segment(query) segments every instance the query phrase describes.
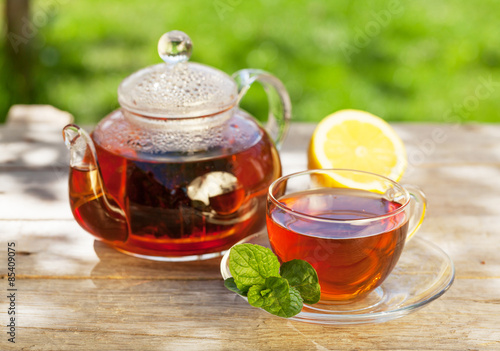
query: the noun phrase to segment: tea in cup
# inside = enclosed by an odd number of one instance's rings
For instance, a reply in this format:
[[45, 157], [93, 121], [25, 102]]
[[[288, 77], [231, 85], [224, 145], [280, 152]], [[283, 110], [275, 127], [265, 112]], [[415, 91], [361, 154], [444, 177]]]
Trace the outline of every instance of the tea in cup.
[[362, 298], [382, 284], [396, 265], [406, 243], [415, 233], [422, 222], [426, 206], [425, 194], [415, 186], [403, 186], [385, 177], [371, 173], [353, 170], [330, 169], [328, 170], [309, 170], [281, 177], [271, 184], [268, 194], [266, 219], [269, 238], [272, 249], [282, 262], [298, 259], [306, 260], [316, 269], [321, 287], [321, 303], [348, 302]]

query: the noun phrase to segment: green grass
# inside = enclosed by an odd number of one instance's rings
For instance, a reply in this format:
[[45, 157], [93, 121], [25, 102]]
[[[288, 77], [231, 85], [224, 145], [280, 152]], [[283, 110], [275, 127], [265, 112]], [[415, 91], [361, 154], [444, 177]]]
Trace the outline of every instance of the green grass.
[[[18, 86], [20, 77], [11, 69], [5, 57], [5, 47], [0, 47], [0, 122], [12, 103], [48, 103], [74, 114], [79, 123], [95, 123], [117, 106], [116, 90], [121, 80], [129, 74], [143, 67], [160, 62], [156, 49], [157, 40], [165, 32], [176, 28], [189, 34], [194, 44], [192, 60], [214, 66], [230, 74], [238, 69], [250, 67], [268, 70], [281, 79], [291, 94], [294, 120], [317, 121], [333, 111], [345, 108], [355, 108], [369, 111], [391, 121], [476, 122], [500, 122], [500, 51], [496, 13], [500, 13], [500, 3], [493, 0], [477, 2], [460, 2], [448, 0], [401, 2], [396, 6], [397, 12], [383, 21], [376, 19], [376, 14], [388, 13], [390, 1], [295, 1], [273, 0], [252, 1], [232, 0], [200, 1], [131, 0], [81, 1], [57, 0], [34, 0], [32, 13], [48, 12], [49, 22], [37, 28], [37, 36], [31, 40], [34, 95], [29, 99], [24, 97]], [[267, 105], [263, 91], [255, 88], [242, 105], [259, 117], [265, 115]], [[498, 82], [480, 94], [475, 94], [483, 79]], [[363, 47], [355, 45], [360, 33], [365, 33]], [[354, 49], [353, 55], [346, 55], [346, 48]]]

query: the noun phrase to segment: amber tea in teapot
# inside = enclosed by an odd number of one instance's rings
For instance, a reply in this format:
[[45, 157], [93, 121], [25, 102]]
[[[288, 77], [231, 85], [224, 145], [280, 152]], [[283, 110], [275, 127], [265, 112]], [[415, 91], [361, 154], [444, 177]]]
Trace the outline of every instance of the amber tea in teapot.
[[[98, 169], [84, 170], [73, 167], [70, 174], [70, 202], [76, 218], [87, 230], [107, 241], [124, 241], [116, 247], [143, 255], [154, 255], [158, 252], [167, 252], [172, 255], [192, 255], [232, 243], [262, 227], [266, 217], [255, 215], [265, 211], [265, 198], [268, 185], [281, 174], [279, 158], [270, 140], [263, 131], [259, 129], [252, 146], [237, 152], [199, 160], [183, 160], [159, 163], [130, 158], [108, 151], [94, 140], [98, 160], [109, 167], [100, 167], [105, 190], [96, 196], [93, 190]], [[124, 213], [115, 212], [114, 217], [103, 203], [105, 198], [113, 200], [113, 205], [122, 209]], [[245, 124], [244, 118], [240, 117], [240, 124]]]
[[[64, 130], [65, 140], [71, 151], [71, 165], [69, 185], [70, 203], [75, 219], [86, 230], [119, 250], [141, 257], [160, 260], [190, 260], [214, 257], [244, 237], [262, 228], [265, 224], [265, 201], [268, 186], [281, 175], [281, 166], [275, 143], [279, 144], [283, 138], [290, 115], [289, 98], [281, 83], [273, 76], [259, 70], [242, 70], [233, 75], [234, 79], [211, 67], [188, 62], [191, 44], [189, 39], [183, 32], [169, 32], [160, 39], [158, 50], [166, 63], [149, 67], [126, 78], [119, 88], [119, 100], [122, 108], [113, 112], [100, 122], [90, 135], [76, 125], [68, 125]], [[259, 81], [268, 91], [271, 111], [266, 129], [262, 127], [249, 114], [238, 108], [238, 102], [254, 81]]]

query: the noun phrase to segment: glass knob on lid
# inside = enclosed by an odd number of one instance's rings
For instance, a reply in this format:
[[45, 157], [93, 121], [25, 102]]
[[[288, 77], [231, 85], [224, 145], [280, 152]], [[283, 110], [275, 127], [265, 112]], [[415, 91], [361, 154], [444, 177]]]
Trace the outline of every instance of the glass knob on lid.
[[164, 34], [160, 39], [158, 43], [158, 53], [164, 62], [168, 64], [174, 64], [179, 62], [183, 62], [188, 61], [190, 57], [192, 52], [192, 44], [191, 40], [188, 35], [183, 32], [179, 31], [172, 31]]
[[144, 116], [162, 118], [186, 118], [212, 115], [229, 109], [236, 105], [238, 100], [238, 89], [235, 81], [227, 74], [215, 68], [194, 62], [188, 62], [192, 51], [192, 42], [188, 35], [180, 31], [171, 31], [163, 35], [158, 42], [158, 52], [164, 63], [147, 67], [136, 72], [123, 80], [118, 89], [118, 99], [121, 106], [130, 112]]

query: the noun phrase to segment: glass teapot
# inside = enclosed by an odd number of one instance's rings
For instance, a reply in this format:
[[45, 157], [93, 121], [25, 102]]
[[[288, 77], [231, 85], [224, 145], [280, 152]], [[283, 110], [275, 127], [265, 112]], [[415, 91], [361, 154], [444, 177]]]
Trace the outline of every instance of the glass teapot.
[[[283, 141], [291, 114], [290, 99], [283, 85], [277, 78], [261, 70], [247, 69], [236, 72], [232, 77], [212, 67], [188, 61], [192, 47], [191, 39], [183, 32], [173, 31], [165, 34], [159, 39], [158, 52], [164, 63], [144, 68], [124, 79], [118, 89], [118, 98], [121, 108], [111, 113], [101, 121], [90, 135], [76, 125], [68, 125], [63, 130], [64, 140], [71, 153], [69, 183], [70, 204], [76, 221], [87, 231], [121, 251], [132, 255], [156, 260], [183, 261], [215, 257], [241, 239], [261, 229], [265, 224], [265, 200], [268, 186], [281, 175], [281, 164], [276, 148]], [[254, 81], [260, 82], [266, 91], [269, 102], [269, 117], [264, 130], [253, 117], [238, 107], [239, 102]]]

